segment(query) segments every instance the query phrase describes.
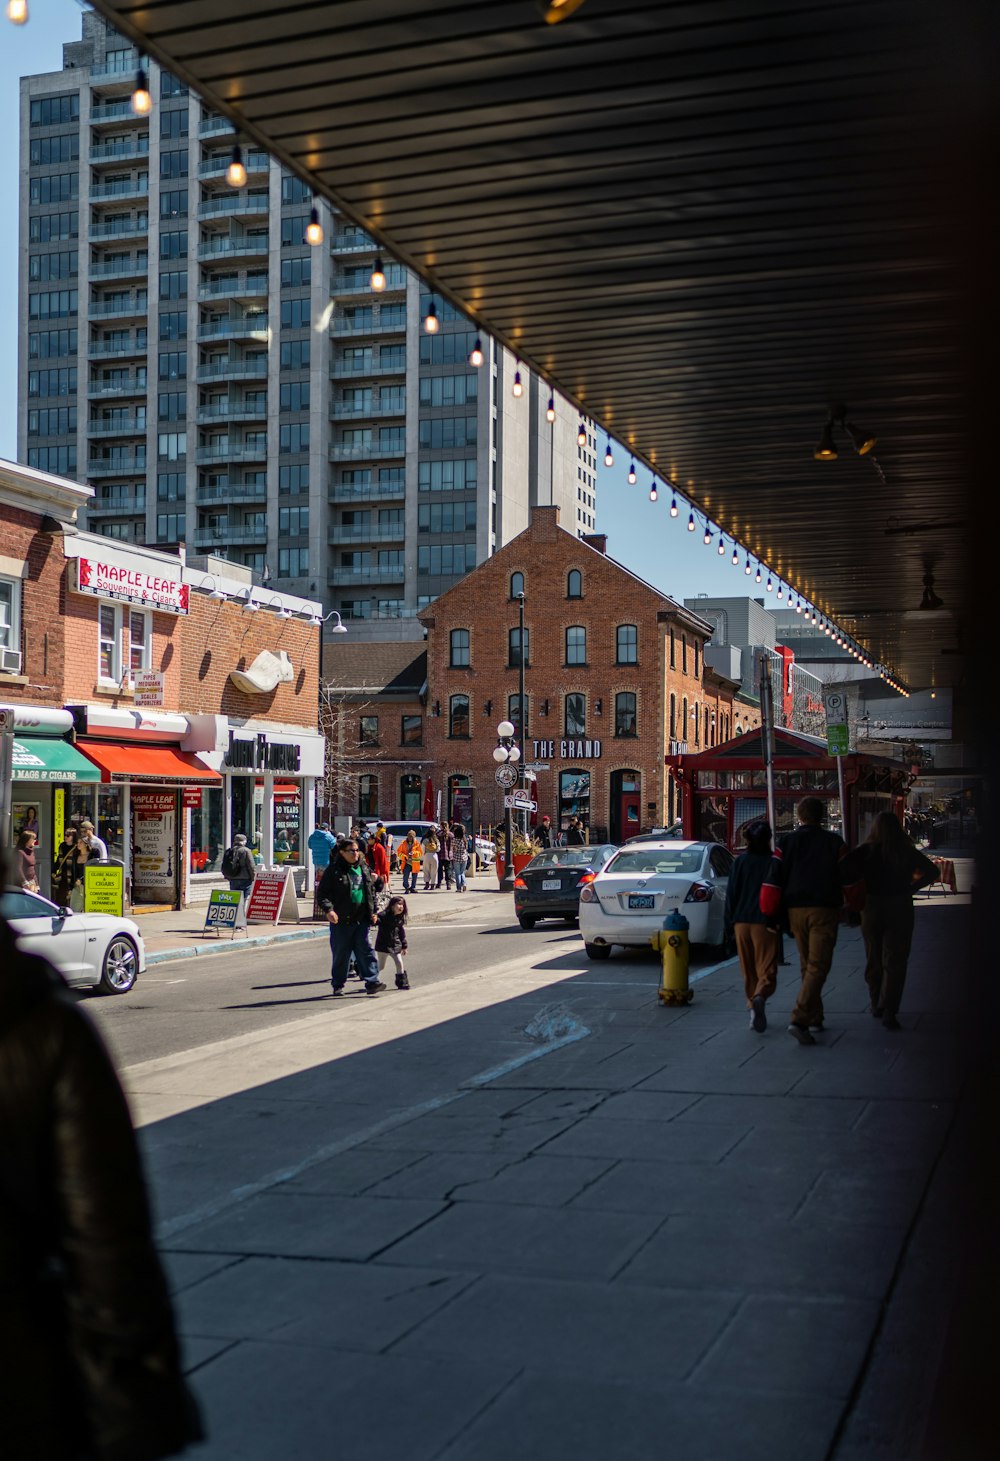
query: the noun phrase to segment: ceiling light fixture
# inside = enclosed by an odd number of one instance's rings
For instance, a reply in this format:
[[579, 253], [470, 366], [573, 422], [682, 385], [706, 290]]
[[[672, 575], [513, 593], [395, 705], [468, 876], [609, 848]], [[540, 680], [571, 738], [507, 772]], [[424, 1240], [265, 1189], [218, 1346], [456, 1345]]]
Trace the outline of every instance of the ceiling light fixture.
[[837, 460], [838, 454], [834, 438], [834, 426], [838, 427], [849, 439], [858, 455], [866, 455], [876, 446], [877, 438], [846, 420], [847, 406], [842, 403], [836, 403], [829, 408], [828, 417], [819, 442], [813, 453], [815, 460]]
[[227, 168], [226, 175], [227, 184], [237, 189], [244, 186], [247, 180], [247, 171], [244, 164], [240, 144], [236, 143], [233, 147], [231, 160]]
[[148, 87], [148, 81], [146, 73], [142, 66], [138, 66], [135, 83], [130, 103], [132, 112], [138, 116], [145, 116], [149, 114], [152, 108], [152, 99]]
[[936, 593], [934, 587], [934, 576], [929, 563], [925, 568], [923, 579], [923, 593], [919, 607], [920, 611], [935, 611], [944, 607], [943, 601]]
[[381, 292], [385, 290], [386, 286], [386, 278], [382, 261], [381, 256], [376, 255], [369, 281], [370, 287], [373, 292]]
[[541, 7], [545, 22], [551, 25], [558, 24], [571, 16], [583, 4], [585, 0], [541, 0]]

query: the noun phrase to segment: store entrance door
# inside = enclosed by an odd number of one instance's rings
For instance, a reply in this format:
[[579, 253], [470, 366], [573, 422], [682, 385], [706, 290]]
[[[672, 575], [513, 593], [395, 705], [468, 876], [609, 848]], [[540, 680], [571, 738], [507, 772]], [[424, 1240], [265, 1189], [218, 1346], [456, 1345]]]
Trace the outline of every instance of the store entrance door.
[[625, 770], [612, 773], [612, 824], [611, 831], [613, 840], [623, 842], [641, 831], [641, 780], [638, 772]]

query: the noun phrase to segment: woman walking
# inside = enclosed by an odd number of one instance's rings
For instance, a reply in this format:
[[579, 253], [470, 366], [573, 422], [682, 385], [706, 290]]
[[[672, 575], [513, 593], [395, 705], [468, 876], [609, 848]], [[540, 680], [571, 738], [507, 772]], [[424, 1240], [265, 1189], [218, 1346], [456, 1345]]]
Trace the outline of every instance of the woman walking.
[[939, 874], [934, 864], [913, 846], [897, 817], [887, 810], [877, 814], [867, 840], [845, 858], [845, 882], [862, 882], [865, 890], [862, 930], [867, 958], [865, 976], [870, 995], [870, 1012], [887, 1030], [900, 1030], [898, 1015], [906, 976], [914, 923], [913, 894], [934, 882]]
[[36, 836], [34, 832], [25, 830], [19, 834], [16, 846], [16, 879], [20, 887], [31, 892], [39, 892], [36, 856]]
[[772, 856], [772, 836], [770, 824], [765, 821], [753, 821], [743, 828], [746, 851], [736, 858], [729, 876], [725, 908], [726, 931], [732, 930], [743, 977], [751, 1029], [762, 1034], [767, 1028], [765, 1004], [775, 991], [780, 942], [780, 930], [775, 919], [760, 912], [760, 890], [769, 873]]
[[415, 831], [411, 828], [399, 846], [398, 853], [398, 862], [402, 872], [404, 894], [417, 892], [417, 879], [420, 872], [422, 856], [421, 845], [417, 839]]
[[439, 858], [440, 842], [435, 829], [430, 827], [422, 843], [424, 880], [423, 885], [425, 891], [436, 890]]
[[455, 881], [456, 891], [462, 892], [466, 891], [466, 872], [469, 854], [469, 848], [466, 836], [464, 825], [456, 823], [453, 828], [453, 870]]
[[56, 855], [53, 870], [52, 897], [62, 907], [68, 906], [71, 893], [77, 875], [76, 868], [78, 855], [76, 827], [67, 828]]

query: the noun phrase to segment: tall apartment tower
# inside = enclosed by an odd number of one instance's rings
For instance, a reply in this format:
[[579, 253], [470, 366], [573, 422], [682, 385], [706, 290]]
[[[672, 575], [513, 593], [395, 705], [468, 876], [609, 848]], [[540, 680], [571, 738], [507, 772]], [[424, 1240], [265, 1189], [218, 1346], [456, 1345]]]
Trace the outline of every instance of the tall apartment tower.
[[[258, 579], [323, 601], [349, 621], [356, 637], [391, 638], [420, 633], [414, 614], [526, 525], [533, 504], [558, 504], [564, 526], [584, 534], [596, 527], [595, 427], [558, 398], [548, 421], [549, 388], [485, 335], [481, 367], [468, 363], [478, 332], [443, 300], [434, 300], [440, 329], [431, 335], [421, 325], [431, 302], [418, 278], [386, 258], [382, 291], [370, 287], [378, 249], [362, 230], [319, 203], [323, 244], [304, 242], [314, 201], [306, 187], [199, 102], [174, 77], [143, 58], [152, 105], [146, 116], [134, 114], [131, 98], [141, 57], [101, 17], [87, 11], [81, 41], [64, 45], [63, 70], [21, 79], [18, 440], [20, 460], [94, 486], [85, 526], [110, 537], [215, 554], [250, 567]], [[233, 188], [226, 175], [238, 144], [247, 179]]]

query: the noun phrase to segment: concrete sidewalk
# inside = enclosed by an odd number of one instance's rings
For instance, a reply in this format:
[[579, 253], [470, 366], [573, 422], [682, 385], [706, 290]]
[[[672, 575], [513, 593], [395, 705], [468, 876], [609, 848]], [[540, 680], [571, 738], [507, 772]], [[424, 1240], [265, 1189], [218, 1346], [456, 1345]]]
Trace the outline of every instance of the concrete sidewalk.
[[859, 932], [843, 929], [826, 995], [828, 1034], [805, 1050], [784, 1033], [798, 968], [784, 965], [765, 1036], [749, 1031], [735, 962], [701, 971], [690, 1008], [660, 1007], [654, 959], [587, 964], [577, 935], [527, 961], [524, 938], [506, 967], [477, 975], [474, 936], [465, 935], [469, 972], [395, 1000], [333, 999], [308, 1019], [125, 1071], [139, 1119], [194, 1383], [205, 1408], [210, 1440], [193, 1454], [232, 1461], [337, 1457], [350, 1461], [650, 1461], [914, 1461], [918, 1456], [958, 1262], [950, 1203], [955, 1134], [976, 1115], [963, 1107], [963, 970], [969, 896], [922, 899], [900, 1033], [889, 1033], [868, 1015]]
[[[146, 947], [148, 965], [209, 954], [228, 953], [243, 948], [260, 948], [274, 943], [328, 937], [328, 925], [312, 919], [312, 896], [297, 900], [301, 922], [284, 924], [249, 924], [245, 933], [218, 933], [205, 927], [207, 900], [179, 911], [135, 915]], [[485, 903], [495, 907], [499, 892], [498, 878], [492, 874], [470, 881], [464, 894], [441, 889], [408, 897], [409, 920], [415, 926], [441, 921], [457, 912], [482, 907]], [[392, 879], [392, 893], [402, 893], [401, 880], [395, 874]]]

